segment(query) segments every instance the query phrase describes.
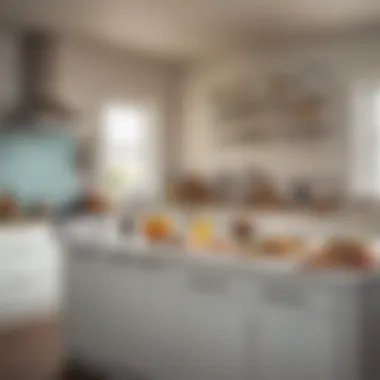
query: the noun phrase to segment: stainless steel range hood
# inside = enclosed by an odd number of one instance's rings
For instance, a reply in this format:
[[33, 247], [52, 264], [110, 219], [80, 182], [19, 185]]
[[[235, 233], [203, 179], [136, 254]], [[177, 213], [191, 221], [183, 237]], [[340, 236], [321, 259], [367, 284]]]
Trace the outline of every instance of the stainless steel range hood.
[[57, 52], [58, 42], [56, 37], [50, 33], [38, 30], [27, 30], [21, 33], [19, 43], [20, 71], [19, 75], [21, 91], [21, 97], [14, 107], [8, 114], [4, 120], [6, 129], [11, 128], [28, 128], [37, 126], [46, 122], [65, 122], [72, 119], [75, 112], [62, 101], [55, 96], [53, 87], [55, 80], [57, 65]]

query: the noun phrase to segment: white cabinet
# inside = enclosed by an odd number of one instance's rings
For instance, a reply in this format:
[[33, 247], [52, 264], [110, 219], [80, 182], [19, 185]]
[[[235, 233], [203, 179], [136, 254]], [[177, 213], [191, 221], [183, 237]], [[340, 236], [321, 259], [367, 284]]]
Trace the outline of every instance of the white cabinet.
[[70, 354], [116, 369], [124, 367], [146, 378], [157, 380], [166, 380], [171, 377], [180, 380], [219, 380], [242, 379], [242, 370], [245, 358], [244, 347], [244, 299], [241, 295], [245, 285], [228, 272], [224, 273], [216, 268], [204, 268], [176, 265], [159, 258], [137, 257], [83, 257], [70, 255], [69, 259], [66, 325], [67, 348]]
[[252, 380], [306, 380], [354, 380], [366, 378], [363, 373], [380, 373], [376, 352], [380, 346], [378, 322], [380, 313], [378, 305], [380, 286], [377, 273], [326, 272], [312, 274], [302, 271], [288, 272], [259, 266], [223, 265], [219, 262], [173, 255], [160, 256], [159, 252], [128, 252], [128, 247], [96, 246], [88, 247], [87, 253], [80, 242], [68, 254], [66, 319], [66, 347], [69, 354], [113, 371], [131, 370], [144, 378], [155, 380]]
[[241, 379], [244, 359], [244, 348], [243, 344], [244, 336], [244, 300], [241, 296], [244, 285], [236, 275], [230, 271], [225, 271], [221, 268], [204, 268], [196, 266], [188, 268], [183, 275], [184, 279], [181, 289], [182, 296], [178, 305], [176, 316], [179, 320], [180, 326], [177, 336], [177, 347], [172, 357], [174, 363], [178, 369], [177, 378], [185, 380], [197, 379], [204, 380], [216, 380]]
[[101, 334], [107, 334], [110, 328], [109, 317], [111, 313], [106, 304], [108, 288], [105, 285], [104, 271], [100, 270], [98, 264], [95, 260], [89, 265], [84, 265], [80, 259], [75, 263], [70, 263], [67, 272], [64, 305], [64, 332], [63, 336], [65, 341], [70, 343], [68, 346], [69, 350], [68, 355], [72, 355], [73, 352], [84, 352], [87, 356], [96, 360], [103, 352], [108, 350]]
[[303, 380], [335, 380], [339, 379], [352, 380], [361, 378], [360, 373], [360, 354], [357, 348], [361, 345], [357, 324], [360, 320], [356, 302], [352, 288], [345, 288], [341, 287], [333, 290], [331, 286], [320, 284], [316, 285], [296, 276], [285, 276], [279, 279], [273, 278], [261, 282], [258, 307], [250, 310], [251, 317], [247, 326], [247, 354], [251, 357], [247, 361], [248, 366], [247, 373], [254, 374], [254, 378], [260, 380], [280, 380], [284, 379]]
[[60, 304], [61, 282], [60, 248], [49, 226], [44, 224], [26, 224], [22, 225], [5, 226], [0, 229], [0, 325], [22, 321], [34, 316], [57, 310]]
[[179, 319], [180, 307], [180, 301], [183, 296], [181, 292], [181, 271], [173, 271], [171, 267], [157, 265], [157, 262], [152, 262], [147, 265], [141, 265], [145, 261], [138, 261], [115, 267], [110, 266], [107, 284], [111, 295], [108, 304], [113, 311], [110, 317], [110, 323], [113, 332], [109, 336], [111, 348], [116, 355], [108, 360], [117, 360], [117, 363], [126, 363], [130, 370], [139, 374], [144, 377], [160, 380], [164, 380], [176, 372], [176, 366], [175, 355], [178, 350], [178, 343], [180, 338], [181, 324]]
[[276, 380], [289, 379], [300, 380], [304, 379], [313, 380], [334, 380], [333, 374], [332, 329], [331, 321], [325, 316], [314, 315], [301, 309], [267, 304], [263, 304], [258, 316], [255, 340], [255, 350], [251, 350], [252, 360], [256, 362], [256, 369], [252, 372], [257, 374], [257, 379], [263, 380], [267, 379]]

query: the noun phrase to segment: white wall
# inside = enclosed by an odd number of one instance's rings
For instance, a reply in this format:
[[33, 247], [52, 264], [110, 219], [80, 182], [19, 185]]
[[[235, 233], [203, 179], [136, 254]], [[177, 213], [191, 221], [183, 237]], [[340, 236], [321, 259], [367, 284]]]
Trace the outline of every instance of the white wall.
[[[349, 134], [352, 121], [352, 111], [351, 103], [355, 84], [365, 78], [376, 78], [380, 80], [380, 36], [349, 36], [342, 38], [315, 42], [311, 44], [301, 43], [292, 45], [273, 47], [230, 57], [199, 64], [188, 75], [186, 89], [183, 140], [186, 144], [182, 157], [181, 167], [185, 170], [202, 170], [208, 172], [213, 172], [221, 168], [238, 166], [243, 167], [258, 164], [274, 175], [281, 182], [295, 175], [301, 175], [327, 178], [336, 177], [341, 185], [345, 186], [349, 179], [350, 165]], [[270, 144], [250, 147], [243, 150], [239, 148], [218, 149], [213, 134], [212, 108], [208, 99], [208, 92], [214, 85], [246, 72], [258, 76], [272, 71], [302, 68], [310, 63], [316, 63], [326, 70], [331, 87], [333, 105], [330, 116], [332, 123], [331, 140], [321, 144]]]
[[[119, 102], [146, 107], [150, 120], [150, 126], [155, 144], [155, 150], [157, 168], [160, 178], [165, 172], [167, 164], [165, 159], [166, 153], [171, 154], [171, 146], [165, 146], [165, 136], [166, 130], [174, 120], [167, 112], [175, 112], [167, 106], [177, 81], [177, 74], [174, 74], [173, 65], [158, 60], [124, 52], [83, 40], [63, 39], [59, 47], [56, 90], [60, 98], [64, 99], [70, 106], [78, 111], [78, 116], [73, 129], [80, 138], [93, 139], [95, 144], [100, 144], [98, 131], [101, 126], [101, 118], [104, 107], [111, 102]], [[7, 109], [16, 103], [18, 93], [17, 48], [15, 35], [0, 31], [0, 110]], [[94, 170], [98, 164], [94, 162]]]
[[61, 96], [80, 110], [78, 127], [83, 135], [92, 135], [98, 148], [101, 144], [99, 131], [102, 123], [102, 114], [106, 106], [114, 102], [141, 106], [145, 108], [150, 120], [151, 137], [154, 142], [154, 162], [157, 166], [157, 177], [160, 182], [165, 172], [165, 131], [167, 119], [167, 104], [171, 82], [169, 66], [159, 61], [149, 60], [136, 56], [129, 56], [123, 53], [106, 48], [102, 48], [82, 42], [75, 42], [67, 40], [62, 46], [61, 53], [61, 66], [59, 82], [59, 87]]
[[16, 47], [14, 39], [11, 35], [0, 30], [0, 112], [5, 111], [13, 102], [15, 100], [18, 93], [18, 89], [16, 76], [17, 72]]

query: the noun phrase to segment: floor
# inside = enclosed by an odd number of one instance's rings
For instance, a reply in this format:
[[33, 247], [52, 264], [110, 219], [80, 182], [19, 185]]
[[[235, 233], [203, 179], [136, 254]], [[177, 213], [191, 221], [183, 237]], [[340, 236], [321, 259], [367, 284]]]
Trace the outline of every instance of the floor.
[[[85, 369], [77, 363], [70, 363], [72, 364], [67, 366], [64, 372], [57, 380], [109, 380], [109, 376], [108, 376], [103, 373], [89, 369]], [[123, 380], [147, 380], [147, 378], [132, 372], [128, 371], [128, 373], [124, 372], [123, 376]], [[119, 376], [120, 379], [120, 373]]]
[[104, 375], [95, 373], [89, 373], [89, 371], [86, 371], [78, 367], [68, 367], [60, 377], [59, 380], [107, 380], [107, 379]]
[[59, 319], [55, 316], [50, 316], [46, 318], [39, 319], [19, 327], [11, 329], [0, 330], [0, 380], [107, 380], [107, 377], [99, 373], [89, 371], [84, 369], [79, 363], [75, 362], [66, 365], [64, 371], [57, 376], [52, 374], [56, 373], [56, 369], [61, 367], [63, 358], [61, 350], [60, 327]]
[[91, 369], [84, 369], [80, 362], [74, 362], [68, 363], [62, 373], [58, 375], [53, 375], [62, 365], [63, 356], [61, 351], [60, 326], [59, 318], [53, 315], [46, 318], [36, 320], [20, 327], [4, 330], [0, 330], [0, 380], [107, 380], [107, 376]]

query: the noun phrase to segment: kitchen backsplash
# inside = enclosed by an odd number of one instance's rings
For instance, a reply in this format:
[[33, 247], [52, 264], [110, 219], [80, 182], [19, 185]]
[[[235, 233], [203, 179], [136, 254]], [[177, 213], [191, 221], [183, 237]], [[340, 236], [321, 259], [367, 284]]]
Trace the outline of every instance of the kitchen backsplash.
[[5, 191], [18, 198], [21, 203], [25, 205], [41, 201], [47, 201], [54, 206], [61, 206], [68, 202], [76, 195], [78, 186], [76, 176], [74, 159], [75, 151], [75, 142], [73, 137], [64, 131], [39, 132], [35, 131], [24, 131], [5, 134], [0, 137], [0, 191]]

